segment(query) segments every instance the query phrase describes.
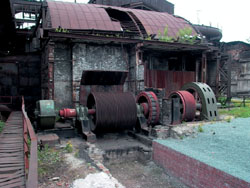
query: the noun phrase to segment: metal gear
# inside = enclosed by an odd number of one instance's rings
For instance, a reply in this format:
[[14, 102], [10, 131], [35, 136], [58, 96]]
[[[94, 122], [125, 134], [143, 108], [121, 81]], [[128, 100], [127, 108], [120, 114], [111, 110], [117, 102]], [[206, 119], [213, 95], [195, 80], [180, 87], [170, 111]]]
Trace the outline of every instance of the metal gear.
[[[147, 124], [154, 125], [158, 123], [160, 114], [160, 109], [158, 99], [154, 92], [150, 91], [144, 91], [140, 93], [139, 93], [137, 97], [137, 103], [143, 106], [144, 112], [144, 114], [147, 120]], [[148, 111], [146, 114], [145, 111], [146, 107], [149, 108], [146, 111]]]

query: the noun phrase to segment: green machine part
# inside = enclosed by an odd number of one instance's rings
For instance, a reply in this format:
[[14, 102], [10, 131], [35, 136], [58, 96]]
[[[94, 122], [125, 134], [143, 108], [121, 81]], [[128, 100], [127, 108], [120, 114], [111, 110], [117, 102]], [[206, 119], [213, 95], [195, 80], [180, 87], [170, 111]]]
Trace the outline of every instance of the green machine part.
[[41, 129], [50, 129], [54, 128], [55, 124], [56, 115], [54, 105], [54, 101], [52, 100], [40, 100], [36, 102], [36, 106], [35, 115], [37, 120], [38, 126]]
[[[200, 103], [201, 105], [201, 115], [200, 113], [201, 119], [206, 119], [211, 121], [214, 120], [218, 120], [219, 118], [217, 103], [215, 95], [213, 91], [207, 84], [199, 82], [192, 82], [184, 85], [181, 89], [181, 90], [185, 90], [188, 91], [193, 94], [195, 98], [196, 98], [196, 102]], [[196, 94], [195, 93], [199, 96], [195, 96]], [[198, 102], [197, 99], [197, 98], [199, 98]]]

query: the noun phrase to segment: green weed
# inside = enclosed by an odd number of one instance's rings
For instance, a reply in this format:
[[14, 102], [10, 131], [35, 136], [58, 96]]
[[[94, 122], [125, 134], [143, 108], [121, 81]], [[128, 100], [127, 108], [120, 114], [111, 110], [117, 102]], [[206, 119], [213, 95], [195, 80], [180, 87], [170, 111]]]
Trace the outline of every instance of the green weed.
[[198, 132], [202, 132], [200, 133], [204, 132], [204, 128], [203, 130], [202, 125], [199, 125], [198, 128]]
[[6, 124], [2, 121], [0, 121], [0, 133], [1, 133], [5, 125]]
[[61, 152], [52, 148], [48, 147], [48, 145], [44, 145], [46, 146], [41, 150], [38, 150], [38, 173], [39, 177], [44, 177], [56, 170], [58, 166], [60, 166], [63, 160], [63, 158]]
[[250, 107], [242, 107], [238, 108], [234, 108], [229, 110], [219, 110], [220, 115], [231, 115], [237, 118], [245, 118], [250, 117]]
[[72, 153], [73, 151], [73, 147], [70, 141], [68, 141], [66, 145], [65, 150], [67, 153]]

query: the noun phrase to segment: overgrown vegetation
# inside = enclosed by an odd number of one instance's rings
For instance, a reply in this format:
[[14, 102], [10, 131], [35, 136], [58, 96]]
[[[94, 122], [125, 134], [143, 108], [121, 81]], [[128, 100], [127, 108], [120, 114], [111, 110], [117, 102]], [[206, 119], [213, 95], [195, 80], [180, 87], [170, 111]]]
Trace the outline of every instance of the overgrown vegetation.
[[69, 33], [70, 32], [66, 29], [59, 27], [55, 29], [55, 32], [65, 33]]
[[164, 30], [163, 35], [159, 29], [158, 33], [158, 37], [160, 41], [167, 42], [174, 42], [174, 38], [169, 36], [168, 35], [168, 26], [166, 26]]
[[217, 100], [221, 105], [222, 107], [226, 107], [226, 103], [227, 99], [226, 97], [218, 97], [218, 100]]
[[229, 110], [225, 109], [221, 110], [219, 110], [219, 113], [222, 115], [231, 115], [237, 118], [238, 117], [245, 118], [250, 117], [250, 107], [248, 106], [249, 107], [245, 107], [233, 108]]
[[5, 123], [4, 122], [0, 120], [0, 133], [1, 133], [4, 127]]
[[195, 34], [193, 37], [192, 33], [193, 31], [191, 27], [185, 27], [184, 29], [180, 29], [177, 34], [177, 36], [178, 42], [183, 43], [185, 43], [194, 44], [194, 43], [197, 38], [197, 37]]
[[[167, 25], [164, 29], [164, 31], [162, 34], [160, 30], [158, 32], [158, 37], [160, 41], [167, 42], [176, 42], [183, 43], [194, 44], [195, 40], [196, 42], [197, 37], [196, 35], [192, 35], [193, 31], [191, 27], [186, 27], [182, 29], [180, 29], [176, 35], [176, 37], [172, 37], [168, 35], [168, 27]], [[147, 40], [151, 40], [151, 38], [147, 38]]]
[[[228, 103], [227, 98], [224, 96], [220, 96], [222, 97], [219, 97], [217, 101], [220, 103], [222, 107], [228, 107], [229, 104], [231, 108], [232, 107], [240, 107], [244, 106], [244, 102], [243, 99], [234, 99], [234, 98], [230, 100], [230, 103]], [[250, 107], [250, 99], [245, 99], [245, 106], [246, 106]]]
[[46, 146], [42, 149], [39, 149], [38, 152], [38, 172], [39, 178], [44, 178], [57, 171], [58, 167], [60, 166], [63, 161], [63, 157], [62, 152], [61, 150], [57, 150], [53, 148], [51, 148], [47, 145], [44, 145]]

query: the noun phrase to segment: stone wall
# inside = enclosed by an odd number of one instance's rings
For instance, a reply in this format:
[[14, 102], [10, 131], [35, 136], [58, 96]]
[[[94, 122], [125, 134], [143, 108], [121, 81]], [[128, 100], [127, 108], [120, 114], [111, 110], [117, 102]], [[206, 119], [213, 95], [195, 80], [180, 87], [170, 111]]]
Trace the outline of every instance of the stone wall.
[[54, 54], [54, 98], [56, 106], [56, 107], [60, 108], [65, 107], [72, 107], [72, 67], [71, 50], [69, 45], [60, 43], [56, 43], [55, 45]]
[[64, 43], [55, 43], [54, 56], [54, 97], [57, 108], [70, 107], [79, 102], [80, 80], [81, 82], [82, 71], [87, 70], [98, 70], [121, 71], [128, 71], [128, 66], [129, 62], [127, 49], [120, 46], [100, 45], [93, 45], [82, 43], [76, 43], [71, 45]]

